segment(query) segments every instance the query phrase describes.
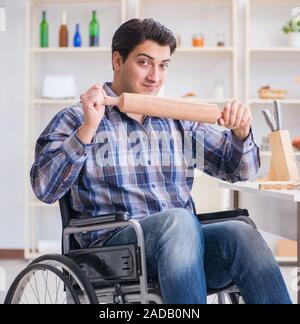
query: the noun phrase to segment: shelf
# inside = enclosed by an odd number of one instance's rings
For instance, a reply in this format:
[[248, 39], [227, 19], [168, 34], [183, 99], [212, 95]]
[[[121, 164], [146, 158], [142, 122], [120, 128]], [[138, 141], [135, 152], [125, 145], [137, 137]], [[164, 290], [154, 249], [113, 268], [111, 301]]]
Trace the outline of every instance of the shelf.
[[202, 99], [200, 100], [206, 103], [224, 104], [228, 102], [230, 102], [234, 100], [235, 99], [230, 98], [226, 98], [222, 100], [208, 99]]
[[72, 4], [72, 5], [77, 3], [80, 4], [105, 4], [120, 3], [124, 0], [84, 0], [31, 0], [32, 4], [38, 5], [39, 4], [62, 4], [60, 3], [67, 4], [69, 3]]
[[[247, 101], [249, 105], [250, 104], [272, 104], [273, 106], [275, 99], [251, 99]], [[300, 105], [300, 99], [281, 99], [283, 100], [279, 100], [282, 105]]]
[[30, 102], [30, 104], [43, 105], [65, 105], [67, 106], [77, 104], [79, 101], [79, 99], [73, 99], [59, 100], [49, 99], [35, 98], [37, 99], [32, 99], [28, 102]]
[[181, 53], [221, 53], [234, 53], [234, 48], [232, 47], [192, 47], [178, 47], [176, 51], [176, 52]]
[[251, 4], [260, 5], [288, 5], [293, 4], [291, 5], [298, 4], [299, 4], [299, 0], [250, 0]]
[[299, 53], [300, 55], [300, 48], [284, 47], [267, 47], [265, 48], [253, 48], [248, 51], [251, 53], [286, 53]]
[[33, 47], [35, 48], [30, 48], [30, 53], [42, 54], [59, 53], [63, 54], [70, 53], [111, 53], [111, 48], [109, 47], [77, 47], [79, 48], [69, 47], [64, 48], [56, 47], [51, 47], [45, 48]]
[[[220, 0], [209, 2], [206, 0], [164, 0], [163, 2], [166, 3], [174, 4], [178, 4], [185, 3], [183, 4], [190, 3], [195, 3], [199, 4], [203, 3], [207, 4], [218, 5], [228, 4], [228, 5], [232, 4], [232, 0]], [[139, 0], [140, 4], [156, 4], [156, 3], [161, 4], [162, 2], [161, 0]]]
[[[86, 47], [81, 47], [77, 48], [71, 47], [62, 48], [58, 47], [50, 47], [46, 48], [32, 47], [34, 48], [30, 48], [30, 52], [33, 53], [41, 53], [45, 54], [50, 53], [102, 53], [111, 53], [111, 48], [109, 47], [92, 47], [94, 48]], [[192, 47], [178, 47], [175, 52], [182, 53], [234, 53], [234, 48], [232, 47], [194, 47], [190, 46]]]

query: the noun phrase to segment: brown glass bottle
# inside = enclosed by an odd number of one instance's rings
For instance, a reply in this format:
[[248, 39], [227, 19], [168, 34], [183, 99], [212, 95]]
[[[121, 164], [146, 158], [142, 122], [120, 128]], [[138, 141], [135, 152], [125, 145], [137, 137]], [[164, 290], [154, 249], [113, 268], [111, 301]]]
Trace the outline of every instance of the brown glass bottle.
[[68, 36], [67, 19], [67, 15], [65, 11], [64, 10], [62, 17], [62, 23], [60, 27], [59, 36], [59, 46], [62, 47], [68, 47]]

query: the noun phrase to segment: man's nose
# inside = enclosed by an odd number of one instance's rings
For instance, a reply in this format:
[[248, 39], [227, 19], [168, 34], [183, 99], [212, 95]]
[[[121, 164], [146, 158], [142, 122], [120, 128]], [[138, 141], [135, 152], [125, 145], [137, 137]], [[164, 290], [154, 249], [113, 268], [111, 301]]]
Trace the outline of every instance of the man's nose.
[[148, 79], [152, 81], [153, 82], [158, 83], [160, 79], [159, 75], [159, 71], [158, 68], [154, 67], [151, 71], [152, 72], [148, 75]]

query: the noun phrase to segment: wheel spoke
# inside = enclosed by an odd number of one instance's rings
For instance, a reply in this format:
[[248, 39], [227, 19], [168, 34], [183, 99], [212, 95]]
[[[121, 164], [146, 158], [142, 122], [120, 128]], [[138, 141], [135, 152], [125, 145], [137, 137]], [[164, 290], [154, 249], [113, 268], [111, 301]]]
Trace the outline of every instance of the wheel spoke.
[[35, 284], [37, 292], [38, 300], [40, 300], [39, 294], [39, 290], [38, 289], [36, 280], [35, 273], [33, 273], [34, 279]]
[[50, 301], [51, 304], [53, 304], [50, 293], [48, 287], [48, 269], [47, 271], [46, 276], [46, 280], [44, 274], [45, 273], [41, 273], [43, 274], [46, 290], [46, 291], [48, 294]]
[[[27, 305], [28, 303], [29, 305], [28, 300], [24, 289], [23, 295], [25, 298]], [[22, 302], [22, 304], [23, 304], [23, 303]]]
[[[29, 265], [18, 275], [8, 292], [4, 303], [21, 304], [56, 304], [60, 303], [65, 304], [80, 304], [79, 294], [82, 292], [89, 302], [89, 299], [86, 295], [85, 287], [81, 282], [79, 270], [76, 267], [69, 269], [67, 264], [62, 267], [58, 264], [44, 263], [38, 261]], [[82, 290], [78, 293], [77, 288]], [[86, 284], [89, 289], [91, 288]]]
[[55, 303], [53, 304], [57, 304], [58, 296], [58, 289], [57, 280], [57, 276], [55, 277], [56, 279], [56, 284], [55, 282], [56, 292]]
[[33, 292], [36, 299], [38, 303], [39, 304], [40, 304], [39, 299], [38, 299], [36, 294], [31, 283], [30, 278], [28, 281]]

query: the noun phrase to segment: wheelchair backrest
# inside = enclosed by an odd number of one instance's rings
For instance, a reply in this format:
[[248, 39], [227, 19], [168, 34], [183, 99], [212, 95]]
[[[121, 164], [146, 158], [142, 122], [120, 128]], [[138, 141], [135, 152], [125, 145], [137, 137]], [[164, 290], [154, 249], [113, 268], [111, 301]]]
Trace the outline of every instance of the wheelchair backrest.
[[69, 224], [71, 219], [76, 219], [78, 218], [80, 214], [72, 208], [71, 201], [71, 196], [69, 191], [68, 193], [59, 200], [59, 203], [61, 215], [62, 225], [63, 229], [65, 229]]
[[[62, 228], [64, 229], [69, 226], [70, 220], [73, 219], [77, 219], [80, 215], [80, 213], [79, 213], [72, 208], [71, 201], [71, 197], [70, 190], [68, 193], [59, 200], [60, 213], [61, 213]], [[72, 249], [76, 249], [80, 248], [80, 247], [75, 238], [72, 234], [70, 240], [70, 248]]]

